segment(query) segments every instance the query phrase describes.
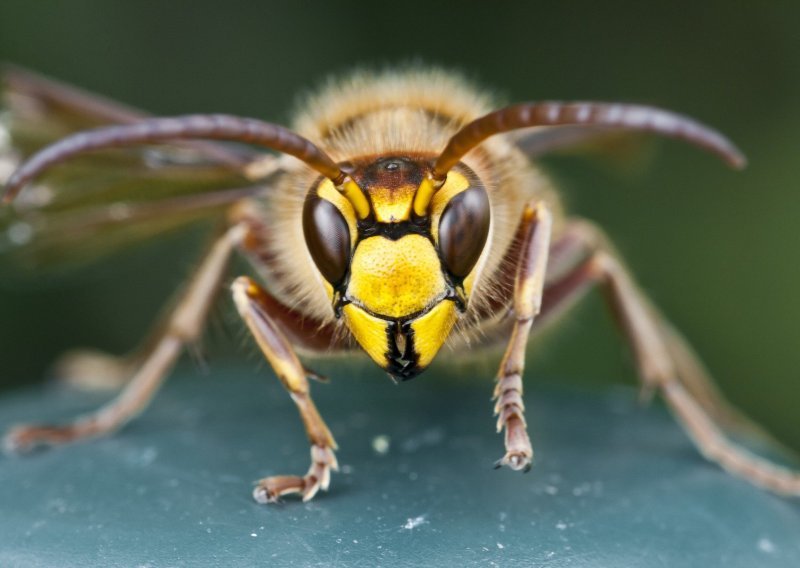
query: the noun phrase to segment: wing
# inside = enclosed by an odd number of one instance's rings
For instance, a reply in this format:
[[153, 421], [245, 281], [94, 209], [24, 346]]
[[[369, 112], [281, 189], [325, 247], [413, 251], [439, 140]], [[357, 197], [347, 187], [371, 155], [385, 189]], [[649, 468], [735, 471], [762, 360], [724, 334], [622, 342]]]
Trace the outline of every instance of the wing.
[[[193, 141], [160, 146], [108, 151], [77, 158], [48, 172], [23, 192], [11, 207], [0, 210], [0, 254], [37, 266], [88, 260], [167, 231], [182, 228], [189, 224], [220, 217], [230, 203], [263, 190], [263, 183], [256, 185], [242, 173], [245, 167], [259, 164], [265, 179], [280, 170], [278, 158], [235, 144]], [[2, 100], [0, 108], [0, 184], [30, 153], [73, 132], [103, 125], [131, 123], [146, 117], [146, 113], [14, 67], [3, 67], [2, 72]]]
[[595, 156], [608, 160], [611, 165], [623, 170], [629, 170], [646, 165], [650, 158], [653, 140], [641, 133], [615, 130], [601, 127], [583, 126], [546, 126], [523, 129], [507, 135], [525, 155], [534, 160], [547, 155], [562, 153]]

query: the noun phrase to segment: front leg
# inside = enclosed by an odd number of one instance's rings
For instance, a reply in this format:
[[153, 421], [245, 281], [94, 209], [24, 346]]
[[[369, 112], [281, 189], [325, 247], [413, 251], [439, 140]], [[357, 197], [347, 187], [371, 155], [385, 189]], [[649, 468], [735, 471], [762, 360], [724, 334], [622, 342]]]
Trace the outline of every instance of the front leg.
[[332, 435], [312, 401], [307, 376], [315, 376], [304, 368], [286, 337], [276, 325], [275, 320], [271, 315], [274, 310], [274, 303], [266, 292], [248, 277], [238, 277], [232, 285], [233, 298], [240, 314], [268, 361], [296, 404], [311, 444], [311, 465], [305, 476], [272, 476], [260, 480], [254, 492], [254, 498], [261, 503], [277, 502], [283, 494], [299, 493], [304, 501], [310, 500], [320, 489], [328, 490], [331, 470], [337, 470], [338, 466], [334, 452], [337, 447]]
[[522, 245], [514, 283], [513, 311], [515, 320], [510, 340], [501, 363], [494, 392], [495, 405], [494, 412], [498, 416], [497, 425], [498, 432], [505, 430], [505, 455], [496, 463], [496, 467], [508, 466], [512, 469], [526, 471], [530, 469], [533, 452], [527, 431], [524, 413], [522, 376], [525, 362], [525, 350], [533, 319], [540, 311], [552, 229], [552, 216], [544, 203], [531, 203], [525, 209], [521, 223]]

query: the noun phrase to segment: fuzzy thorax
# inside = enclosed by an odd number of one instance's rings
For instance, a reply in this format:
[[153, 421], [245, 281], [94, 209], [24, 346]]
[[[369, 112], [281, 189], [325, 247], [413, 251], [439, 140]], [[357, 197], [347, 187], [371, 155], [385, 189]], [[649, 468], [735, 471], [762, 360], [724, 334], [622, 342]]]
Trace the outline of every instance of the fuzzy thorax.
[[[491, 98], [455, 75], [436, 70], [411, 70], [373, 74], [362, 73], [331, 83], [316, 96], [308, 97], [293, 126], [338, 161], [356, 163], [398, 156], [436, 155], [459, 128], [494, 108]], [[436, 319], [439, 332], [447, 335], [452, 327], [469, 334], [478, 321], [475, 313], [494, 299], [496, 275], [502, 257], [511, 244], [521, 211], [529, 200], [546, 197], [551, 204], [555, 201], [545, 181], [508, 138], [497, 136], [463, 157], [463, 162], [480, 179], [487, 192], [491, 208], [491, 228], [484, 250], [464, 284], [470, 297], [466, 314], [437, 312], [428, 318]], [[300, 167], [291, 168], [275, 190], [265, 196], [263, 211], [274, 238], [267, 240], [271, 265], [264, 268], [264, 278], [275, 294], [311, 317], [324, 321], [334, 321], [330, 287], [314, 264], [304, 238], [301, 218], [307, 193], [320, 185], [318, 176]], [[423, 313], [432, 315], [437, 293], [429, 291], [441, 270], [433, 270], [428, 278], [418, 277], [397, 280], [396, 269], [376, 262], [374, 275], [368, 276], [357, 286], [374, 286], [379, 293], [371, 296], [372, 308], [394, 315], [417, 309], [430, 310]], [[388, 223], [408, 217], [416, 187], [395, 187], [372, 185], [371, 203], [381, 222]], [[431, 203], [431, 229], [435, 232], [449, 192], [443, 190]], [[353, 209], [346, 201], [335, 196], [332, 186], [322, 190], [344, 214]], [[402, 287], [407, 284], [425, 292], [423, 300], [409, 302]], [[387, 331], [384, 323], [374, 322], [373, 343], [385, 342]], [[403, 260], [409, 252], [381, 251], [386, 264], [392, 258]], [[402, 266], [430, 260], [430, 254], [415, 254]], [[365, 254], [354, 251], [354, 269]], [[429, 336], [428, 340], [439, 345], [446, 338]], [[354, 316], [366, 321], [374, 317], [366, 312]], [[351, 242], [356, 243], [355, 227], [351, 227]], [[439, 305], [453, 305], [448, 299]]]

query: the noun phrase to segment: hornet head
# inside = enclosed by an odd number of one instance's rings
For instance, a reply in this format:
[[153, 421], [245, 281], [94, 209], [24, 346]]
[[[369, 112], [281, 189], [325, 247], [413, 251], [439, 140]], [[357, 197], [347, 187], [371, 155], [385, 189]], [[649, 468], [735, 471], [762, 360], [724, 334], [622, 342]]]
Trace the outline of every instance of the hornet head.
[[303, 211], [304, 235], [312, 258], [323, 277], [337, 317], [341, 317], [359, 344], [379, 366], [401, 381], [413, 378], [429, 365], [447, 338], [459, 315], [465, 310], [474, 279], [474, 269], [486, 244], [491, 221], [489, 200], [483, 184], [471, 170], [462, 164], [450, 171], [445, 182], [437, 187], [431, 175], [431, 160], [412, 156], [385, 156], [356, 163], [347, 168], [352, 184], [346, 192], [338, 190], [330, 180], [322, 179], [309, 192]]

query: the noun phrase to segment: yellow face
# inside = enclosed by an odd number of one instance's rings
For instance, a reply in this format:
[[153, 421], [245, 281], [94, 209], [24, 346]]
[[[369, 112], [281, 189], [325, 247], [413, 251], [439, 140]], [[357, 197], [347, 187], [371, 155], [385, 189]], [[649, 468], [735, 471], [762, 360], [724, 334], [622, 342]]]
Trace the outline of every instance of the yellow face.
[[324, 278], [337, 316], [342, 317], [358, 343], [380, 367], [401, 380], [412, 378], [429, 365], [446, 340], [466, 303], [474, 278], [474, 267], [483, 249], [489, 229], [488, 199], [476, 176], [454, 171], [420, 216], [415, 210], [415, 198], [428, 182], [424, 163], [408, 158], [388, 157], [376, 160], [354, 170], [351, 175], [369, 202], [369, 213], [363, 220], [350, 201], [325, 180], [310, 192], [304, 212], [304, 229], [310, 252]]

